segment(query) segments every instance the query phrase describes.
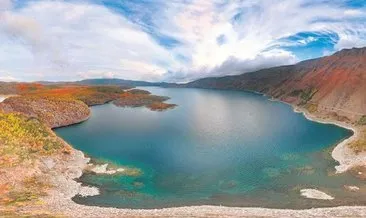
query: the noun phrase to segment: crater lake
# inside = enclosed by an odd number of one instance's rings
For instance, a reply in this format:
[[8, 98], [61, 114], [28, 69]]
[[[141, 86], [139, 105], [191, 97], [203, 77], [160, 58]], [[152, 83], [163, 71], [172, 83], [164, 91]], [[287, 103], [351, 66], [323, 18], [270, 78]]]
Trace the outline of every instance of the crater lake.
[[[198, 205], [248, 206], [279, 208], [304, 208], [346, 205], [358, 205], [365, 204], [366, 194], [347, 191], [344, 186], [363, 186], [362, 182], [347, 173], [337, 175], [334, 168], [337, 164], [332, 158], [330, 153], [336, 145], [353, 134], [350, 130], [344, 129], [334, 125], [317, 123], [307, 119], [301, 114], [294, 112], [292, 107], [280, 102], [270, 101], [266, 96], [248, 92], [195, 89], [162, 88], [156, 87], [142, 87], [153, 94], [171, 97], [169, 103], [178, 104], [176, 108], [161, 112], [151, 111], [146, 108], [123, 108], [110, 104], [92, 107], [92, 117], [83, 123], [55, 130], [57, 134], [73, 146], [92, 158], [94, 162], [122, 168], [135, 169], [136, 174], [128, 175], [116, 173], [112, 175], [106, 174], [85, 173], [80, 179], [83, 185], [98, 187], [100, 191], [99, 195], [87, 197], [77, 196], [72, 199], [81, 204], [125, 208], [157, 208]], [[324, 200], [308, 199], [300, 195], [300, 189], [314, 188], [333, 196], [335, 200]]]

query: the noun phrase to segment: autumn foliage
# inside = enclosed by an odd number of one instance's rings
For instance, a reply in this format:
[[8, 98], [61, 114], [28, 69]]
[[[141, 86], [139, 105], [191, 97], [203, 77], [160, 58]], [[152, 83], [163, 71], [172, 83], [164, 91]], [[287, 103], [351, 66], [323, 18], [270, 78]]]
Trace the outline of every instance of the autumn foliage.
[[7, 114], [1, 113], [0, 114], [0, 166], [13, 166], [25, 160], [29, 160], [39, 154], [49, 154], [58, 150], [65, 146], [62, 140], [57, 137], [49, 128], [38, 120], [33, 118], [29, 118], [23, 115], [14, 113]]
[[0, 214], [4, 212], [3, 207], [8, 211], [4, 213], [17, 218], [19, 214], [16, 208], [21, 206], [38, 204], [51, 187], [46, 175], [39, 172], [42, 160], [49, 158], [54, 160], [67, 158], [73, 152], [72, 148], [52, 132], [51, 128], [59, 127], [74, 124], [86, 120], [90, 115], [89, 106], [114, 102], [115, 105], [132, 107], [143, 106], [153, 110], [161, 111], [176, 106], [172, 104], [163, 103], [170, 98], [152, 95], [147, 91], [135, 89], [126, 91], [122, 88], [117, 86], [92, 86], [70, 85], [44, 85], [36, 83], [14, 83], [4, 89], [0, 89], [17, 95], [6, 99], [0, 104]]
[[123, 107], [143, 107], [143, 106], [155, 111], [161, 111], [172, 108], [176, 106], [175, 104], [168, 104], [163, 102], [169, 100], [169, 97], [152, 95], [148, 92], [147, 93], [139, 91], [137, 92], [132, 92], [130, 91], [125, 93], [119, 98], [113, 102], [116, 106]]
[[116, 86], [48, 86], [47, 88], [43, 88], [26, 93], [27, 96], [51, 97], [56, 98], [70, 99], [74, 100], [78, 100], [82, 101], [89, 106], [103, 104], [118, 98], [121, 93], [125, 92], [120, 87]]
[[50, 184], [42, 178], [35, 175], [34, 168], [42, 157], [46, 157], [58, 154], [65, 154], [65, 151], [69, 150], [70, 146], [65, 143], [52, 132], [51, 129], [37, 119], [27, 117], [21, 114], [13, 113], [8, 114], [0, 113], [0, 198], [0, 206], [21, 206], [33, 202], [37, 202], [41, 196], [45, 195]]
[[45, 89], [44, 85], [43, 85], [39, 83], [18, 83], [20, 84], [16, 84], [16, 88], [19, 93], [24, 93], [28, 92], [41, 90]]

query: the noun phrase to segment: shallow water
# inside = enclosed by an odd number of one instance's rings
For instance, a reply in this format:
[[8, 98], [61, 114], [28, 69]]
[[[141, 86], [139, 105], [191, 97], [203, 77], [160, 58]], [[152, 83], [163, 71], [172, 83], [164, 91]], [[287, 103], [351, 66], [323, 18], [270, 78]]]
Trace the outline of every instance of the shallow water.
[[[83, 198], [77, 195], [73, 200], [81, 204], [133, 208], [156, 208], [176, 206], [201, 205], [250, 206], [286, 208], [304, 208], [343, 205], [366, 204], [366, 196], [363, 183], [347, 174], [334, 174], [335, 163], [329, 155], [333, 145], [352, 135], [350, 131], [336, 126], [316, 123], [308, 120], [302, 115], [294, 112], [291, 107], [283, 103], [270, 101], [265, 97], [256, 94], [244, 92], [195, 89], [181, 89], [148, 87], [153, 94], [168, 96], [172, 98], [169, 102], [180, 105], [174, 109], [163, 112], [154, 112], [144, 108], [119, 108], [111, 104], [93, 107], [91, 119], [81, 124], [55, 130], [57, 134], [74, 146], [94, 158], [118, 165], [142, 169], [143, 175], [137, 176], [84, 174], [80, 179], [84, 184], [100, 187], [101, 195]], [[314, 200], [306, 199], [299, 194], [301, 188], [317, 188], [335, 197], [334, 201]], [[357, 185], [363, 189], [359, 192], [351, 192], [344, 189], [343, 185]]]

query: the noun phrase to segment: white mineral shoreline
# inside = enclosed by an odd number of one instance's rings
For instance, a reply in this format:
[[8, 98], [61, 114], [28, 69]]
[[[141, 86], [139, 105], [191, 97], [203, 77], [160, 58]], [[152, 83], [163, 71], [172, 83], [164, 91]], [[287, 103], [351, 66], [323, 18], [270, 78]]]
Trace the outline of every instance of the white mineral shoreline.
[[272, 101], [277, 101], [291, 106], [296, 113], [302, 113], [305, 117], [307, 119], [314, 122], [325, 124], [330, 124], [335, 125], [342, 128], [347, 129], [353, 132], [352, 136], [342, 141], [336, 145], [332, 152], [332, 158], [340, 164], [337, 166], [335, 166], [336, 173], [343, 173], [352, 168], [358, 166], [366, 166], [366, 154], [365, 152], [357, 154], [352, 151], [347, 145], [352, 142], [358, 140], [360, 136], [360, 129], [356, 127], [346, 123], [333, 120], [329, 119], [324, 119], [320, 118], [315, 115], [311, 114], [304, 109], [298, 107], [286, 102], [280, 100], [274, 99], [268, 99]]
[[[125, 216], [142, 217], [302, 217], [366, 217], [366, 206], [346, 206], [327, 208], [316, 208], [303, 210], [258, 208], [240, 207], [205, 206], [199, 206], [179, 207], [159, 209], [150, 209], [146, 210], [140, 209], [128, 209], [110, 208], [95, 206], [87, 206], [78, 204], [70, 199], [82, 191], [82, 185], [74, 180], [81, 176], [83, 171], [87, 166], [89, 158], [86, 158], [82, 152], [75, 149], [72, 156], [68, 161], [62, 163], [56, 173], [52, 172], [55, 188], [50, 192], [48, 197], [44, 198], [45, 203], [42, 207], [50, 211], [54, 214], [58, 214], [73, 217], [121, 217]], [[357, 139], [359, 136], [358, 129], [340, 122], [320, 119], [310, 114], [291, 105], [294, 107], [295, 112], [300, 112], [304, 114], [307, 119], [317, 122], [336, 125], [353, 131], [354, 135], [338, 144], [332, 152], [332, 157], [341, 164], [335, 168], [338, 173], [344, 172], [353, 166], [366, 164], [366, 155], [356, 155], [346, 147], [347, 143]]]
[[295, 112], [299, 112], [303, 114], [307, 119], [316, 122], [326, 124], [330, 124], [338, 126], [349, 130], [353, 132], [353, 135], [336, 145], [332, 152], [332, 158], [337, 161], [339, 165], [335, 167], [337, 173], [341, 173], [345, 172], [353, 167], [360, 166], [366, 166], [366, 153], [361, 153], [357, 154], [352, 151], [347, 145], [352, 142], [358, 140], [360, 136], [360, 129], [348, 124], [340, 122], [327, 119], [322, 119], [315, 116], [302, 109], [294, 107]]

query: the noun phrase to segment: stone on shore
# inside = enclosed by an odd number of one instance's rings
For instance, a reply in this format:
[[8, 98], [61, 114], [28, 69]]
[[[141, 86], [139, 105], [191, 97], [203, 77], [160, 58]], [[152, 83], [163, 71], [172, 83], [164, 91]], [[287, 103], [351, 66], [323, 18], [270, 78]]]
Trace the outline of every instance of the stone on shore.
[[315, 189], [303, 189], [301, 190], [300, 191], [301, 195], [307, 198], [313, 199], [324, 200], [332, 200], [335, 198], [325, 193]]
[[94, 196], [99, 195], [100, 193], [99, 189], [97, 187], [85, 186], [81, 186], [78, 194], [83, 197]]
[[358, 191], [360, 188], [356, 186], [349, 186], [345, 185], [344, 188], [350, 191]]

